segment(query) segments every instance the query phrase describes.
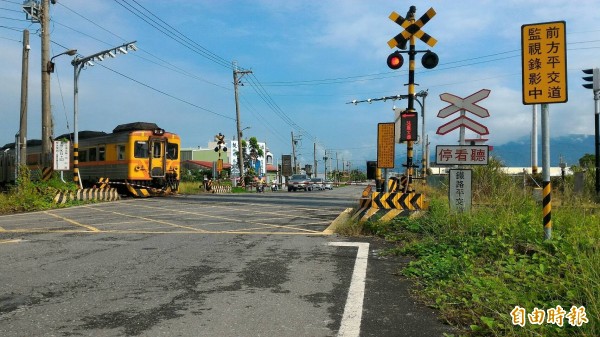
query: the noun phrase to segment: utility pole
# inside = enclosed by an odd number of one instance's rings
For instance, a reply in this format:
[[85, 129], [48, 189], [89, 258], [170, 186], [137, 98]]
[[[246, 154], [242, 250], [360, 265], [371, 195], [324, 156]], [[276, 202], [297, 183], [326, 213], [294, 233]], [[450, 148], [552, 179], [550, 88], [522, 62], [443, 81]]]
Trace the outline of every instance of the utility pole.
[[323, 158], [324, 162], [324, 179], [327, 180], [327, 161], [328, 159], [327, 154], [327, 150], [325, 150], [325, 153]]
[[313, 159], [314, 167], [313, 171], [314, 173], [314, 177], [317, 177], [318, 173], [317, 168], [316, 149], [316, 143], [314, 143], [313, 154]]
[[246, 70], [238, 70], [236, 62], [233, 62], [233, 69], [234, 91], [235, 98], [236, 116], [237, 135], [238, 141], [238, 163], [240, 174], [240, 182], [242, 187], [246, 186], [245, 185], [244, 176], [244, 167], [242, 147], [242, 141], [240, 113], [239, 104], [238, 91], [239, 81], [243, 75], [252, 73], [252, 71]]
[[50, 70], [47, 68], [50, 60], [50, 17], [49, 4], [50, 0], [42, 0], [41, 5], [40, 22], [41, 26], [41, 79], [42, 101], [42, 167], [47, 167], [52, 166], [52, 159], [51, 161], [53, 131], [51, 105], [50, 100]]
[[14, 150], [19, 152], [19, 165], [26, 165], [27, 133], [27, 123], [28, 101], [28, 76], [29, 54], [30, 47], [29, 42], [29, 32], [26, 28], [23, 32], [22, 70], [21, 87], [20, 117], [19, 142], [19, 148]]
[[298, 169], [299, 167], [297, 162], [296, 151], [296, 144], [298, 140], [299, 139], [295, 138], [294, 137], [293, 130], [291, 133], [292, 144], [292, 148], [293, 156], [292, 154], [293, 164], [293, 174], [298, 174]]
[[336, 150], [336, 175], [337, 179], [336, 179], [339, 184], [339, 166], [338, 153]]

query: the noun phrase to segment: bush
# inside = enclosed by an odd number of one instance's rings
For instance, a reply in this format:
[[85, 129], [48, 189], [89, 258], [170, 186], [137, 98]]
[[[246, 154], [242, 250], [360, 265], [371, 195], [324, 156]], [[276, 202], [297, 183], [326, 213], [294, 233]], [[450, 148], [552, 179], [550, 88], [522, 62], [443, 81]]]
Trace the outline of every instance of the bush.
[[[31, 174], [27, 167], [23, 166], [19, 168], [19, 175], [16, 184], [10, 190], [8, 194], [4, 195], [0, 201], [0, 213], [5, 214], [19, 212], [49, 209], [58, 206], [52, 202], [57, 193], [61, 191], [74, 191], [78, 188], [73, 182], [63, 182], [56, 172], [50, 180], [46, 181], [31, 181]], [[77, 204], [81, 202], [71, 202]]]

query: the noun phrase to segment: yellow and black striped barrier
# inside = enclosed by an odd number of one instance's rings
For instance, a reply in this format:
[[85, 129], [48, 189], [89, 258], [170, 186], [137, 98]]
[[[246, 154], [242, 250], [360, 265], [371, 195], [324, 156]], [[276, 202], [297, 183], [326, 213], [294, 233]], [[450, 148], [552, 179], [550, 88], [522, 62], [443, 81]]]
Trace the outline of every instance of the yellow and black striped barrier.
[[425, 200], [423, 194], [413, 193], [391, 192], [371, 192], [370, 185], [363, 193], [359, 201], [359, 208], [351, 215], [351, 220], [357, 220], [361, 222], [367, 221], [375, 215], [379, 216], [379, 221], [387, 221], [391, 220], [397, 216], [408, 216], [417, 211], [428, 209], [428, 204]]
[[399, 209], [411, 211], [417, 211], [423, 209], [423, 198], [422, 194], [414, 193], [402, 193], [390, 192], [386, 193], [378, 192], [374, 192], [371, 197], [372, 197], [372, 203], [371, 207], [379, 209]]
[[166, 188], [161, 189], [153, 188], [148, 186], [135, 184], [128, 182], [112, 182], [107, 178], [99, 178], [97, 184], [99, 185], [99, 189], [105, 189], [110, 188], [110, 185], [125, 185], [129, 194], [135, 197], [142, 197], [161, 196], [166, 195], [172, 192], [170, 188]]
[[44, 167], [42, 170], [42, 179], [43, 181], [47, 181], [51, 179], [53, 174], [53, 168], [51, 167]]
[[93, 188], [91, 189], [80, 189], [75, 192], [60, 192], [55, 196], [53, 202], [59, 204], [63, 204], [69, 201], [79, 200], [82, 201], [92, 200], [109, 201], [113, 201], [120, 200], [120, 196], [115, 188], [107, 188], [103, 189]]
[[99, 178], [99, 180], [98, 182], [100, 186], [99, 187], [100, 189], [109, 188], [109, 183], [110, 185], [109, 178]]
[[550, 239], [551, 237], [552, 226], [551, 215], [551, 181], [544, 181], [542, 187], [543, 185], [543, 197], [542, 201], [543, 205], [543, 222], [545, 237], [545, 239]]

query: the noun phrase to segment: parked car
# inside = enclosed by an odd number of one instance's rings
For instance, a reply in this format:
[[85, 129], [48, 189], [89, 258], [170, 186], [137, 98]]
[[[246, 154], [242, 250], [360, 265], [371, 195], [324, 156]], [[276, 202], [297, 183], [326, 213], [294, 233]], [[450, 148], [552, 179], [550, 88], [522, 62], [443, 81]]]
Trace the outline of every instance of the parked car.
[[324, 181], [323, 184], [323, 188], [326, 190], [333, 190], [333, 182], [331, 181]]
[[312, 178], [311, 181], [312, 188], [318, 190], [323, 190], [324, 188], [324, 182], [323, 178]]
[[287, 181], [287, 187], [289, 192], [294, 191], [300, 190], [311, 191], [313, 188], [311, 184], [310, 180], [306, 174], [295, 174], [291, 176], [290, 176]]

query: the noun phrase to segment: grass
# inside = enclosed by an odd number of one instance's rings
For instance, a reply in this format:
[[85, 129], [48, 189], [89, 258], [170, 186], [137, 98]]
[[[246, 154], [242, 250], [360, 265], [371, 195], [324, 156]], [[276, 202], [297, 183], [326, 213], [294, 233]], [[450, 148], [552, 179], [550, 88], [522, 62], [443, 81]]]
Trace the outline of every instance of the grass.
[[75, 191], [77, 188], [75, 184], [71, 182], [64, 182], [59, 179], [58, 175], [53, 176], [49, 181], [40, 181], [32, 182], [30, 179], [30, 171], [26, 168], [21, 168], [19, 172], [19, 178], [16, 184], [9, 187], [8, 193], [0, 193], [0, 214], [8, 214], [21, 212], [34, 211], [82, 204], [82, 201], [70, 201], [64, 204], [54, 204], [53, 199], [59, 191]]
[[[419, 290], [417, 294], [427, 304], [439, 309], [445, 320], [461, 329], [466, 336], [600, 336], [600, 208], [581, 209], [582, 204], [593, 206], [586, 200], [552, 194], [561, 206], [552, 210], [553, 231], [551, 240], [544, 240], [541, 205], [537, 203], [510, 177], [499, 172], [492, 164], [473, 171], [474, 207], [470, 213], [453, 213], [448, 209], [447, 190], [429, 191], [430, 209], [421, 217], [399, 217], [388, 223], [368, 222], [361, 224], [348, 222], [339, 233], [377, 235], [397, 244], [388, 254], [410, 255], [415, 258], [401, 273], [415, 280]], [[513, 324], [511, 312], [517, 306], [525, 309], [528, 315], [536, 308], [543, 310], [555, 309], [559, 304], [568, 314], [572, 306], [584, 306], [588, 321], [580, 327], [570, 325], [566, 316], [563, 327], [545, 322], [541, 325], [531, 324], [527, 317], [525, 327]]]

